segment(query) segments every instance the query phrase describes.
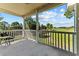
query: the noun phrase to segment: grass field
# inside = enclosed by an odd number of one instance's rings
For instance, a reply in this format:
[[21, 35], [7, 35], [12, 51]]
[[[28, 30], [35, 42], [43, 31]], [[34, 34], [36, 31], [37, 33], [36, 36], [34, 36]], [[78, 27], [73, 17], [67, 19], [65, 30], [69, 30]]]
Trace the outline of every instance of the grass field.
[[[64, 47], [64, 44], [65, 44], [64, 40], [66, 40], [66, 50], [68, 50], [68, 48], [70, 43], [70, 49], [72, 51], [73, 48], [73, 37], [71, 33], [70, 36], [68, 36], [68, 34], [66, 34], [66, 37], [64, 36], [64, 34], [62, 34], [62, 36], [61, 36], [61, 33], [59, 33], [59, 37], [58, 37], [58, 33], [55, 34], [55, 33], [54, 34], [52, 33], [50, 34], [51, 36], [48, 37], [41, 37], [39, 41], [39, 42], [47, 45], [58, 47], [58, 39], [59, 39], [59, 48], [65, 49]], [[74, 28], [55, 28], [54, 30], [56, 31], [60, 31], [60, 32], [74, 32]], [[69, 37], [69, 40], [70, 40], [69, 44], [68, 44], [68, 37]], [[62, 42], [61, 42], [61, 38], [62, 38]], [[57, 36], [55, 37], [55, 35]], [[53, 36], [54, 35], [54, 37]], [[64, 39], [65, 38], [65, 39]]]
[[67, 32], [74, 32], [74, 28], [72, 27], [68, 28], [55, 28], [54, 30], [58, 31]]

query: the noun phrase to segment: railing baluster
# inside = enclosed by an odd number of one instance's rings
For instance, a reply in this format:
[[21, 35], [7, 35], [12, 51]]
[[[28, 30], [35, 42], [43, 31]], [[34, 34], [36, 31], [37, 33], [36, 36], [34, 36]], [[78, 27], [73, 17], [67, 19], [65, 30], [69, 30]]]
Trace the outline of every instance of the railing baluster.
[[45, 31], [45, 35], [43, 36], [46, 36], [45, 41], [46, 39], [46, 43], [44, 44], [47, 44], [47, 31]]
[[10, 35], [11, 37], [11, 33], [10, 31]]
[[54, 34], [56, 33], [53, 33], [53, 44], [55, 47], [55, 35]]
[[7, 32], [9, 36], [9, 32], [7, 30]]
[[14, 30], [14, 36], [16, 36], [16, 32]]
[[14, 31], [12, 31], [13, 35], [14, 38]]
[[[44, 38], [44, 33], [43, 35], [44, 31], [43, 30], [41, 35], [43, 36], [40, 37]], [[42, 40], [44, 39], [40, 39], [41, 44], [42, 42]]]
[[[42, 36], [47, 36], [47, 31], [45, 31], [45, 35]], [[47, 37], [44, 39], [46, 40], [45, 44], [47, 44]]]
[[62, 47], [62, 32], [61, 34], [61, 49]]
[[7, 31], [8, 36], [9, 34], [9, 32]]
[[50, 30], [49, 33], [49, 46], [50, 44], [50, 36], [51, 38], [50, 34]]
[[53, 45], [54, 47], [54, 31], [52, 34], [52, 39]]
[[[46, 32], [44, 32], [44, 37], [46, 34]], [[44, 43], [45, 45], [45, 39], [43, 39]]]
[[50, 45], [50, 30], [48, 33], [48, 45]]
[[13, 34], [13, 30], [12, 33], [12, 37], [14, 37]]
[[[43, 33], [46, 31], [42, 31], [42, 38], [44, 38], [45, 35]], [[40, 42], [43, 43], [42, 41], [43, 39], [41, 39]]]
[[58, 49], [59, 47], [59, 32], [58, 34]]
[[54, 47], [55, 45], [55, 32], [54, 34]]
[[51, 46], [52, 37], [51, 33], [52, 34], [50, 31], [50, 44]]
[[11, 35], [12, 37], [13, 35], [13, 31], [10, 32], [12, 32]]
[[57, 42], [56, 44], [57, 41], [56, 36], [56, 32], [55, 35], [55, 47], [58, 47], [56, 46]]
[[[45, 45], [47, 42], [47, 38], [45, 38]], [[47, 31], [45, 31], [45, 37], [47, 35]]]
[[12, 35], [12, 30], [11, 32], [11, 37]]
[[74, 34], [72, 34], [72, 38], [73, 44], [72, 42], [73, 48], [73, 54], [74, 52]]
[[55, 34], [57, 33], [54, 33], [54, 46], [56, 46], [55, 43]]
[[70, 34], [68, 34], [68, 51], [70, 51]]
[[50, 39], [49, 30], [48, 32], [48, 46], [49, 44], [49, 37]]

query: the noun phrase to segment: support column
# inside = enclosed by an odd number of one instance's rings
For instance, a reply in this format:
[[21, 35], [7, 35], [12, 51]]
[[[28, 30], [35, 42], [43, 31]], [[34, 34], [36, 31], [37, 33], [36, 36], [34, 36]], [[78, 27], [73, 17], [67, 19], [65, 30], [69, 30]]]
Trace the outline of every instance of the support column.
[[78, 45], [76, 47], [77, 49], [77, 54], [79, 57], [79, 9], [78, 11], [79, 7], [79, 3], [76, 3], [75, 8], [75, 13], [76, 25], [76, 35], [77, 43], [74, 43]]
[[73, 10], [74, 8], [73, 13], [74, 11], [74, 32], [76, 32], [76, 36], [75, 34], [73, 41], [74, 40], [73, 44], [74, 42], [74, 48], [73, 46], [74, 50], [74, 52], [77, 56], [77, 27], [78, 29], [77, 24], [78, 24], [77, 21], [77, 15], [78, 17], [77, 12], [77, 4], [74, 4]]
[[22, 34], [23, 40], [25, 36], [24, 34], [26, 33], [24, 33], [25, 31], [24, 21], [24, 17], [23, 19], [23, 23]]
[[36, 9], [36, 39], [38, 42], [39, 38], [39, 23], [38, 18], [39, 20], [38, 15], [38, 11]]

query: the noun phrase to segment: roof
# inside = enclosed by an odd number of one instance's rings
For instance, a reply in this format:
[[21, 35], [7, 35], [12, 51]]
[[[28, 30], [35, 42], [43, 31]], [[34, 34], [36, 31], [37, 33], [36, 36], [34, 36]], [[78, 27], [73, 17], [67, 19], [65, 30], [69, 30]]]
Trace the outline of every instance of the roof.
[[19, 16], [26, 17], [31, 15], [35, 13], [36, 11], [37, 10], [41, 12], [42, 11], [44, 11], [51, 8], [55, 8], [57, 6], [61, 5], [61, 3], [0, 3], [0, 12], [8, 13], [11, 14]]

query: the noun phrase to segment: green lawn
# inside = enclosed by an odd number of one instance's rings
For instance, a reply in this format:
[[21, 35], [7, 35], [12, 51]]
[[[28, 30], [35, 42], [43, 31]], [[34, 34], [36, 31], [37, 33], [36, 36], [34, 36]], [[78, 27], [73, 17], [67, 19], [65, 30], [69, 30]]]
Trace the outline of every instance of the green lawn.
[[67, 32], [74, 32], [74, 28], [72, 27], [70, 28], [55, 28], [54, 30], [58, 31]]

